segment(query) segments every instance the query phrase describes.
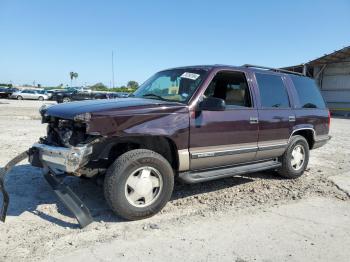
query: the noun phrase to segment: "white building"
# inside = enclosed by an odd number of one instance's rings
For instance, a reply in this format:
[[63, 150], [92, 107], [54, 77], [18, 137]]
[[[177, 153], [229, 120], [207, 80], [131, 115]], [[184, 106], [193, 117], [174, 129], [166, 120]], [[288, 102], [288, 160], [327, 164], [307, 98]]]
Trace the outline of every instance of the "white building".
[[319, 85], [321, 92], [333, 114], [350, 116], [350, 46], [344, 48], [325, 55], [321, 57], [300, 65], [286, 67], [285, 69], [292, 71], [303, 73], [308, 76], [313, 77]]

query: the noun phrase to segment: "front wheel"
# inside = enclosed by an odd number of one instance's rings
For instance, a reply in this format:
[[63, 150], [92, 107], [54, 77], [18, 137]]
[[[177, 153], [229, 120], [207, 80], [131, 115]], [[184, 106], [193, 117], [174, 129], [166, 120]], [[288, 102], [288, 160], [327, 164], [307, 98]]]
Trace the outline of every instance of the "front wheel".
[[19, 100], [23, 100], [23, 97], [21, 96], [17, 96], [18, 101]]
[[302, 136], [298, 135], [292, 137], [288, 147], [284, 154], [281, 158], [282, 167], [277, 172], [282, 176], [288, 178], [297, 178], [301, 176], [304, 172], [308, 164], [309, 158], [309, 146], [307, 140]]
[[37, 99], [40, 101], [44, 101], [44, 97], [41, 96]]
[[136, 220], [149, 217], [160, 211], [170, 199], [174, 185], [174, 172], [168, 161], [161, 155], [151, 150], [137, 149], [128, 152], [119, 157], [109, 168], [107, 171], [104, 183], [104, 192], [106, 200], [113, 211], [119, 216], [128, 220]]

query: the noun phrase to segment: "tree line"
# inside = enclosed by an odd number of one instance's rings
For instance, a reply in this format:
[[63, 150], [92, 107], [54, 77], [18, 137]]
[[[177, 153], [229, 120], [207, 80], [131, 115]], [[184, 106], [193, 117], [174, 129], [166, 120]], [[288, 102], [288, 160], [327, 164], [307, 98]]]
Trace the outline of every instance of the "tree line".
[[127, 85], [125, 86], [110, 88], [107, 87], [107, 86], [100, 82], [90, 86], [91, 90], [96, 91], [102, 91], [121, 92], [134, 92], [139, 86], [138, 82], [131, 80], [133, 81], [128, 81]]

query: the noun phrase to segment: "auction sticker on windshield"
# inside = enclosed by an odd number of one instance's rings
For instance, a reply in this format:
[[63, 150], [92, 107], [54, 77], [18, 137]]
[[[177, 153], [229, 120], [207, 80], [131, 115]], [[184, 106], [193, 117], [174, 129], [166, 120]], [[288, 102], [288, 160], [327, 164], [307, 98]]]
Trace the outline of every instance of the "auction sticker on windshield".
[[195, 80], [201, 75], [197, 74], [188, 72], [184, 72], [181, 76], [181, 78], [185, 78], [193, 80]]

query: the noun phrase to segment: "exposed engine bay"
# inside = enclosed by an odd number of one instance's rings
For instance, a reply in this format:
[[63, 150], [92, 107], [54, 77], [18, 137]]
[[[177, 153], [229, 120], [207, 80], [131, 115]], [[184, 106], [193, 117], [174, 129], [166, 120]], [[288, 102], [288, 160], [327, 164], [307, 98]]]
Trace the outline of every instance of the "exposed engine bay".
[[56, 118], [51, 117], [47, 127], [47, 136], [44, 138], [42, 138], [42, 143], [53, 146], [60, 146], [69, 147], [76, 146], [82, 144], [89, 143], [95, 136], [90, 136], [86, 134], [86, 124], [82, 123], [72, 120], [68, 120]]

